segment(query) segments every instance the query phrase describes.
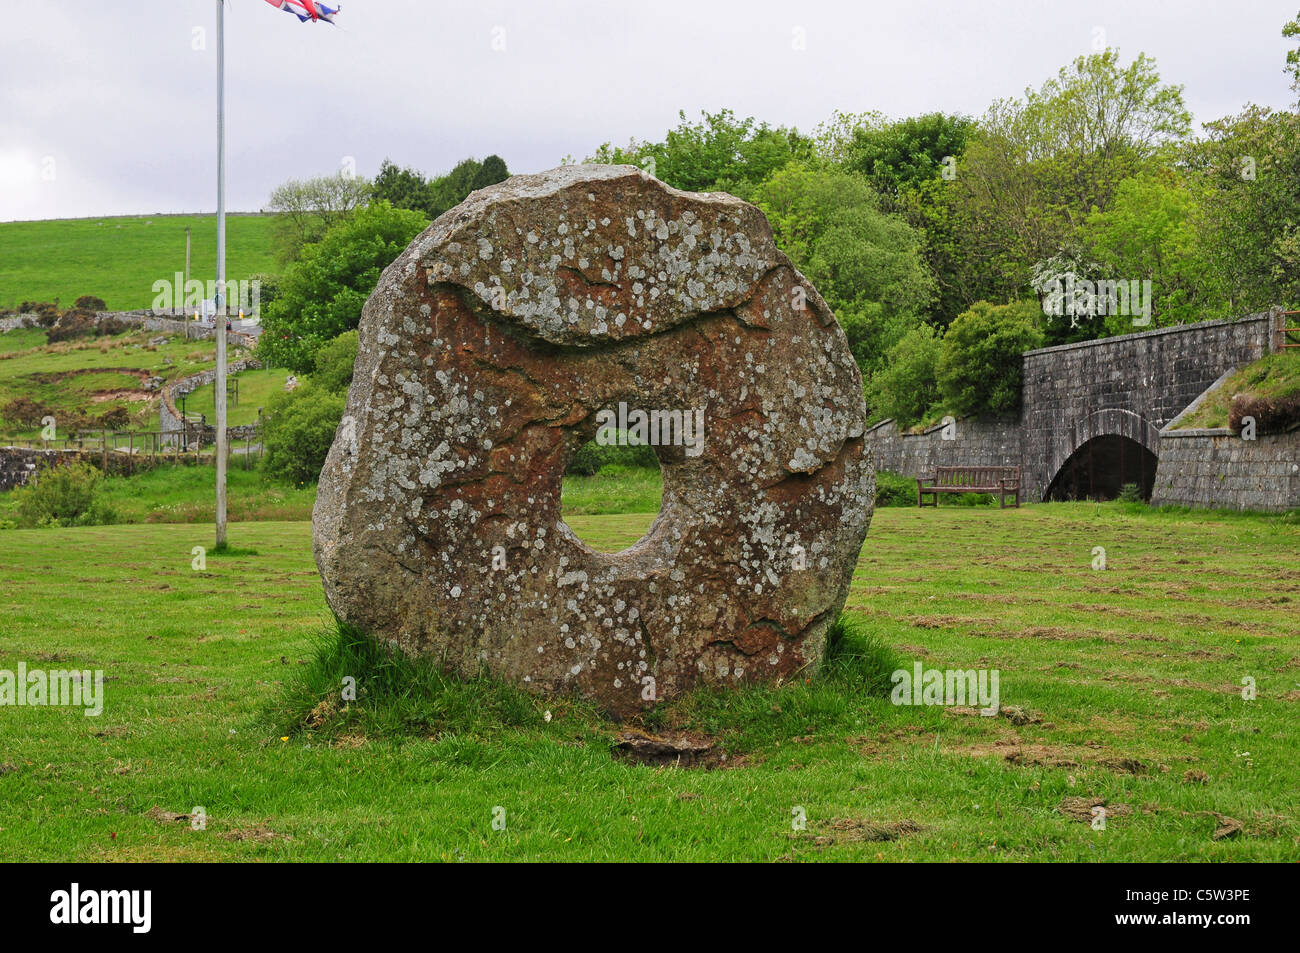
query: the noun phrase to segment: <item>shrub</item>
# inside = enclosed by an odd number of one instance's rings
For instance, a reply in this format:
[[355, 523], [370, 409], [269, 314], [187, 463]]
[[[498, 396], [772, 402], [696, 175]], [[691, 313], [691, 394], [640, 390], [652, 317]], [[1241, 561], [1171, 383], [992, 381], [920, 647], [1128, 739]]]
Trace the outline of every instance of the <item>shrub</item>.
[[1137, 484], [1129, 483], [1125, 483], [1122, 487], [1117, 497], [1117, 501], [1125, 503], [1135, 503], [1142, 502], [1140, 490]]
[[131, 420], [129, 411], [124, 408], [119, 407], [109, 410], [98, 417], [98, 424], [102, 427], [110, 429], [123, 429], [130, 425]]
[[115, 514], [99, 496], [102, 475], [99, 470], [87, 463], [76, 461], [52, 467], [47, 466], [38, 471], [28, 484], [15, 490], [16, 510], [20, 523], [26, 527], [90, 525], [113, 522]]
[[936, 366], [941, 348], [941, 338], [930, 325], [921, 324], [907, 332], [888, 352], [885, 365], [873, 375], [867, 387], [866, 399], [873, 417], [894, 419], [901, 431], [921, 420], [937, 401]]
[[47, 339], [49, 343], [72, 340], [94, 334], [96, 330], [94, 319], [94, 315], [87, 311], [73, 309], [64, 313], [48, 330]]
[[352, 330], [338, 336], [323, 346], [316, 354], [315, 370], [311, 377], [312, 383], [332, 393], [346, 393], [352, 379], [354, 365], [358, 354], [358, 331]]
[[0, 410], [0, 415], [6, 420], [24, 429], [31, 429], [40, 426], [43, 418], [52, 413], [51, 409], [26, 397], [18, 397], [5, 404]]
[[917, 480], [886, 471], [876, 471], [875, 507], [915, 506], [917, 501]]
[[1041, 346], [1043, 339], [1041, 307], [1035, 302], [1024, 301], [1000, 306], [980, 301], [953, 320], [944, 337], [936, 368], [936, 375], [939, 392], [948, 409], [959, 415], [1008, 412], [1017, 409], [1020, 403], [1023, 352]]
[[95, 328], [95, 334], [98, 336], [106, 336], [124, 333], [132, 329], [130, 325], [118, 318], [109, 316], [99, 321]]
[[84, 295], [76, 299], [73, 306], [74, 309], [96, 312], [102, 312], [107, 310], [107, 306], [104, 300], [98, 297], [90, 295]]
[[1257, 434], [1283, 433], [1300, 421], [1300, 393], [1276, 397], [1260, 397], [1248, 394], [1237, 394], [1229, 407], [1229, 427], [1233, 433], [1240, 434], [1244, 417], [1254, 417]]
[[344, 412], [345, 398], [308, 382], [291, 392], [276, 395], [271, 401], [264, 429], [265, 455], [262, 468], [270, 475], [297, 483], [305, 483], [317, 480]]
[[652, 447], [648, 445], [602, 445], [593, 440], [581, 446], [570, 462], [566, 472], [571, 475], [592, 476], [598, 473], [603, 467], [613, 465], [631, 467], [658, 468], [658, 460]]

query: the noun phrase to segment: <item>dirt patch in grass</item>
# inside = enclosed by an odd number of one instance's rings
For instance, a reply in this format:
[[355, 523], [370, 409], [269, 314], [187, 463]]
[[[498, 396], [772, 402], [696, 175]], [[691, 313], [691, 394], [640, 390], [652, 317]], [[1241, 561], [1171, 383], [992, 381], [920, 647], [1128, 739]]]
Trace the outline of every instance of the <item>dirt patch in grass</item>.
[[990, 624], [992, 620], [946, 615], [939, 615], [935, 616], [917, 616], [909, 620], [912, 625], [918, 628], [933, 630], [980, 624]]
[[194, 819], [196, 815], [189, 813], [176, 813], [165, 810], [155, 805], [145, 815], [161, 824], [181, 823], [188, 824]]
[[1003, 739], [989, 744], [979, 744], [960, 749], [960, 753], [981, 757], [1001, 757], [1009, 763], [1024, 767], [1035, 767], [1072, 768], [1081, 766], [1081, 762], [1066, 756], [1064, 749], [1054, 746], [1022, 743], [1017, 739]]
[[89, 395], [90, 404], [113, 401], [147, 401], [152, 399], [155, 395], [143, 390], [118, 390], [96, 391]]
[[1091, 823], [1095, 816], [1093, 812], [1094, 808], [1104, 808], [1106, 818], [1109, 819], [1131, 815], [1134, 811], [1129, 805], [1122, 803], [1108, 803], [1104, 797], [1067, 796], [1061, 801], [1056, 810], [1067, 817], [1074, 819]]
[[291, 836], [274, 831], [264, 825], [245, 828], [238, 828], [227, 831], [221, 832], [216, 836], [229, 841], [238, 842], [246, 841], [263, 844], [272, 842], [276, 840], [293, 840]]
[[823, 847], [844, 843], [887, 842], [897, 840], [902, 837], [920, 832], [923, 827], [910, 819], [903, 819], [895, 822], [877, 823], [860, 818], [836, 818], [819, 826], [818, 830], [826, 832], [813, 835], [813, 845]]

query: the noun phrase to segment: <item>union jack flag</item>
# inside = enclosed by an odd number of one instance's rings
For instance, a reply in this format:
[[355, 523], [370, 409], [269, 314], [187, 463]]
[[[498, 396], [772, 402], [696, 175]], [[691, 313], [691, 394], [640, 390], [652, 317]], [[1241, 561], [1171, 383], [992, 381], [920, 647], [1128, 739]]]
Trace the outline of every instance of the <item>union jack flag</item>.
[[331, 8], [315, 0], [265, 0], [278, 9], [296, 15], [301, 22], [315, 21], [322, 21], [334, 24], [333, 17], [338, 13], [340, 8]]

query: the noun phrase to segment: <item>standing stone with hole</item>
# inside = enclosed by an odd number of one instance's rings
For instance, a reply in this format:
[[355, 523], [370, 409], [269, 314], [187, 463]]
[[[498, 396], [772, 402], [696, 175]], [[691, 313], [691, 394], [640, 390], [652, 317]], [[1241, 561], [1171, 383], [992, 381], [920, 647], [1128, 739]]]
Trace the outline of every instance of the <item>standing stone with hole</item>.
[[[729, 195], [677, 191], [629, 166], [578, 165], [511, 179], [475, 193], [429, 226], [385, 272], [362, 313], [359, 353], [345, 415], [321, 475], [314, 517], [314, 549], [329, 604], [340, 618], [399, 650], [431, 656], [460, 674], [486, 672], [541, 692], [576, 692], [618, 716], [627, 715], [703, 683], [726, 686], [810, 676], [820, 660], [828, 629], [842, 607], [872, 512], [875, 481], [863, 437], [865, 411], [860, 376], [843, 332], [820, 296], [777, 248], [761, 211]], [[664, 481], [662, 507], [644, 538], [620, 553], [597, 553], [576, 537], [561, 517], [561, 481], [570, 458], [612, 414], [637, 425], [650, 419]]]

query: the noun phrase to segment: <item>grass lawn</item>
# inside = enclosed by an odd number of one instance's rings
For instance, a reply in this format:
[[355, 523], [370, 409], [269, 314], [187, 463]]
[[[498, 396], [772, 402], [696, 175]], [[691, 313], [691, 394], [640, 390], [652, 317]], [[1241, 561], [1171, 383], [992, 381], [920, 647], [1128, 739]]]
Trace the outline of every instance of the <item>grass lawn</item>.
[[[102, 298], [110, 310], [141, 309], [151, 307], [155, 297], [153, 283], [159, 280], [172, 281], [174, 273], [185, 269], [185, 228], [192, 229], [191, 277], [205, 281], [215, 277], [216, 215], [157, 215], [0, 223], [0, 308], [14, 308], [23, 300], [58, 302], [69, 308], [77, 297], [89, 294]], [[272, 215], [227, 215], [227, 277], [236, 281], [278, 271], [271, 243]]]
[[[244, 371], [229, 379], [227, 404], [228, 426], [239, 426], [256, 423], [258, 419], [258, 408], [266, 408], [271, 397], [282, 392], [289, 372], [284, 369], [270, 368]], [[204, 385], [186, 397], [186, 412], [206, 414], [209, 423], [215, 423], [214, 385]], [[238, 380], [239, 392], [239, 403], [234, 403], [233, 381]]]
[[[192, 569], [192, 547], [211, 545], [211, 525], [140, 525], [0, 532], [0, 667], [104, 669], [106, 706], [98, 718], [67, 708], [0, 708], [0, 856], [13, 860], [725, 859], [730, 860], [1293, 860], [1300, 856], [1300, 770], [1293, 753], [1300, 693], [1300, 526], [1280, 518], [1155, 512], [1117, 504], [1048, 504], [1003, 511], [985, 508], [883, 509], [874, 518], [846, 608], [867, 633], [894, 647], [906, 665], [999, 669], [1002, 712], [997, 718], [935, 707], [896, 706], [822, 679], [719, 697], [703, 692], [660, 709], [649, 724], [707, 734], [727, 749], [729, 769], [707, 770], [632, 766], [610, 757], [614, 726], [568, 700], [521, 698], [493, 685], [450, 683], [396, 721], [370, 709], [365, 672], [351, 721], [301, 717], [304, 685], [327, 615], [304, 521], [236, 524], [229, 534], [238, 554], [208, 554], [203, 570]], [[644, 513], [569, 518], [588, 540], [611, 549], [634, 541], [653, 517]], [[1107, 805], [1106, 829], [1092, 829], [1088, 805]], [[206, 830], [174, 817], [204, 808]], [[1256, 678], [1258, 699], [1241, 698], [1244, 676]], [[1106, 548], [1106, 571], [1091, 569], [1095, 546]], [[795, 808], [807, 814], [806, 830], [792, 829]], [[505, 830], [492, 829], [495, 808], [504, 809]]]

